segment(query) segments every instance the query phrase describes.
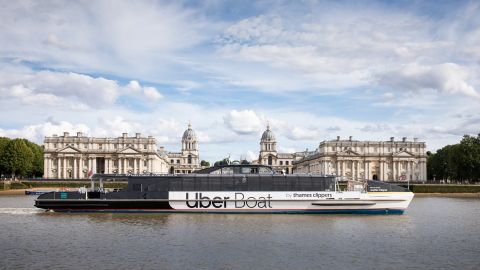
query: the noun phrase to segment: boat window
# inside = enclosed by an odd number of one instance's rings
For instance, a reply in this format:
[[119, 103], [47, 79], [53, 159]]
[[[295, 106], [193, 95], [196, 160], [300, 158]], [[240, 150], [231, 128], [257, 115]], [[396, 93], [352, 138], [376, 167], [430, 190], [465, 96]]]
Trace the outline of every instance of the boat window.
[[208, 184], [209, 186], [209, 181], [208, 177], [196, 177], [195, 180], [195, 190], [198, 191], [205, 191], [209, 190]]
[[132, 187], [133, 191], [141, 191], [141, 186], [143, 185], [139, 184], [133, 184]]
[[253, 168], [249, 167], [241, 167], [241, 171], [240, 173], [244, 174], [248, 174], [253, 173], [252, 170], [253, 172]]
[[157, 191], [168, 191], [168, 180], [164, 179], [161, 179], [163, 180], [157, 182], [156, 185]]
[[312, 189], [315, 191], [321, 191], [325, 190], [325, 183], [324, 178], [320, 178], [318, 179], [314, 179], [312, 182]]
[[234, 173], [233, 168], [229, 167], [225, 167], [221, 169], [221, 173], [224, 174], [232, 174]]
[[298, 180], [298, 185], [299, 191], [311, 191], [312, 189], [312, 182], [310, 177], [299, 177]]
[[284, 191], [288, 190], [288, 183], [286, 179], [287, 178], [281, 177], [274, 177], [273, 180], [273, 190], [276, 191]]
[[247, 180], [247, 187], [249, 191], [258, 191], [260, 187], [260, 181], [259, 177], [248, 177]]
[[171, 178], [169, 182], [169, 190], [172, 191], [181, 191], [183, 190], [182, 185], [182, 179], [178, 178]]
[[261, 174], [272, 174], [272, 170], [270, 168], [266, 167], [259, 167], [258, 169], [258, 173]]
[[186, 191], [195, 191], [195, 183], [193, 178], [184, 178], [183, 181], [183, 190]]
[[234, 190], [234, 179], [231, 177], [222, 177], [222, 190], [227, 190], [229, 191]]
[[210, 185], [209, 189], [207, 190], [216, 191], [222, 191], [222, 179], [219, 177], [213, 177], [209, 179]]
[[271, 176], [261, 176], [260, 179], [260, 190], [263, 191], [271, 191], [273, 189], [273, 185], [272, 178]]

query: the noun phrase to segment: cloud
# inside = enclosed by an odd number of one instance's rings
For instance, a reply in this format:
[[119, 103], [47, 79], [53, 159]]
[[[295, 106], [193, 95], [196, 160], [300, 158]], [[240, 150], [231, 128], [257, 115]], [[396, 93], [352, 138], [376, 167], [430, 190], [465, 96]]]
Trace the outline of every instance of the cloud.
[[480, 95], [469, 82], [470, 74], [468, 69], [453, 63], [446, 63], [444, 64], [426, 66], [415, 64], [410, 64], [378, 76], [378, 81], [380, 85], [386, 86], [394, 90], [401, 91], [411, 91], [418, 92], [424, 90], [435, 90], [443, 94], [459, 94], [471, 97], [480, 98]]
[[153, 87], [145, 87], [143, 91], [144, 94], [146, 98], [153, 101], [157, 101], [163, 98], [163, 96], [159, 93], [157, 89]]
[[91, 132], [90, 128], [84, 124], [74, 124], [67, 121], [54, 122], [46, 121], [46, 122], [37, 124], [27, 125], [19, 129], [4, 129], [0, 128], [0, 136], [10, 137], [15, 138], [25, 138], [35, 142], [42, 143], [45, 136], [51, 136], [55, 134], [59, 135], [63, 135], [64, 132], [70, 132], [70, 134], [76, 134], [76, 132], [82, 132], [86, 135], [90, 134]]
[[239, 111], [235, 110], [231, 110], [230, 112], [223, 117], [224, 122], [227, 126], [229, 128], [236, 133], [241, 135], [252, 134], [257, 134], [262, 130], [263, 126], [263, 122], [261, 118], [252, 110], [243, 110]]

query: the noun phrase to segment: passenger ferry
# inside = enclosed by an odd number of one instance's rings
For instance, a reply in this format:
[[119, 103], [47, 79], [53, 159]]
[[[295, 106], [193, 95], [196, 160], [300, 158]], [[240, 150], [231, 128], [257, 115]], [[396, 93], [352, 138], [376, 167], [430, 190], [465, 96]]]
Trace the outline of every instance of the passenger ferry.
[[[402, 187], [384, 182], [369, 180], [354, 182], [350, 181], [344, 191], [339, 188], [338, 179], [335, 175], [277, 174], [270, 167], [261, 165], [228, 165], [217, 167], [212, 167], [189, 174], [177, 175], [123, 175], [95, 174], [92, 178], [92, 185], [90, 189], [82, 188], [75, 192], [50, 192], [39, 196], [34, 203], [36, 207], [54, 211], [79, 212], [205, 212], [240, 213], [330, 213], [401, 214], [405, 211], [413, 198], [413, 193]], [[127, 189], [110, 191], [103, 188], [103, 181], [126, 179], [128, 183]]]

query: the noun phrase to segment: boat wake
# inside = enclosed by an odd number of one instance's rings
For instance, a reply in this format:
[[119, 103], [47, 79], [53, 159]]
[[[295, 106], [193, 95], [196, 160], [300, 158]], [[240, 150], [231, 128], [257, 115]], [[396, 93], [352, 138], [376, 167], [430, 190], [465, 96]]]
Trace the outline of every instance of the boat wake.
[[15, 215], [30, 214], [35, 214], [44, 212], [45, 211], [41, 209], [31, 208], [0, 208], [0, 214], [11, 214]]

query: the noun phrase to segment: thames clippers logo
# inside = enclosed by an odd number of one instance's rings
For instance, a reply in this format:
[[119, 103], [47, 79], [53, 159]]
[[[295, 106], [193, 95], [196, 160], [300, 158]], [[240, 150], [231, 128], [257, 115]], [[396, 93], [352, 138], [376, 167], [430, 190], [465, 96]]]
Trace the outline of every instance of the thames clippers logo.
[[186, 203], [187, 207], [192, 208], [235, 208], [241, 209], [242, 208], [272, 208], [271, 203], [272, 196], [269, 194], [266, 196], [260, 196], [256, 197], [252, 196], [246, 197], [244, 193], [234, 193], [233, 199], [229, 196], [224, 196], [222, 197], [218, 196], [211, 198], [204, 195], [200, 192], [201, 193], [195, 193], [195, 198], [190, 198], [188, 193], [186, 193]]

